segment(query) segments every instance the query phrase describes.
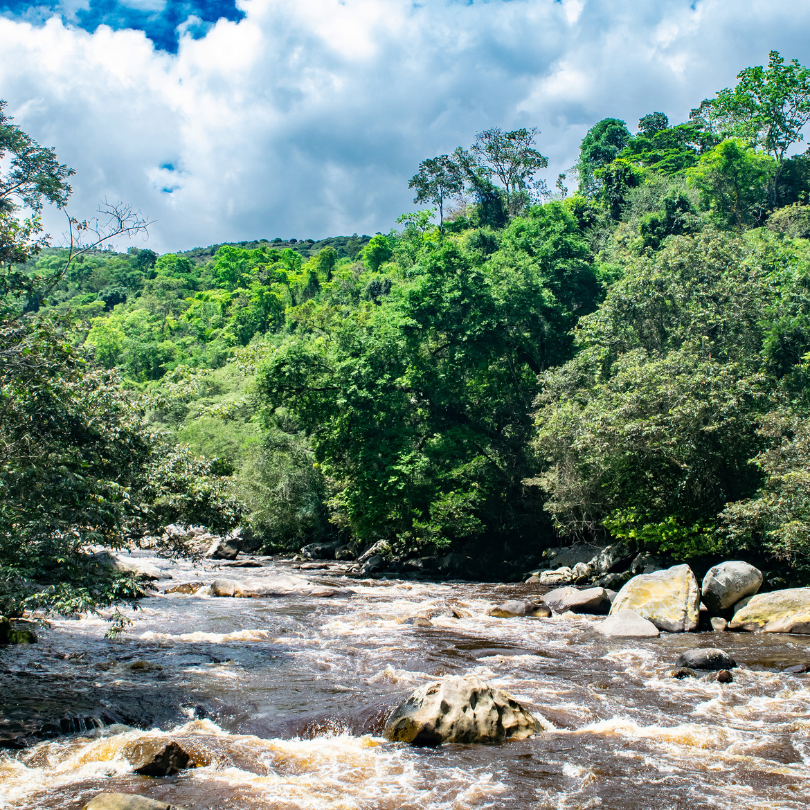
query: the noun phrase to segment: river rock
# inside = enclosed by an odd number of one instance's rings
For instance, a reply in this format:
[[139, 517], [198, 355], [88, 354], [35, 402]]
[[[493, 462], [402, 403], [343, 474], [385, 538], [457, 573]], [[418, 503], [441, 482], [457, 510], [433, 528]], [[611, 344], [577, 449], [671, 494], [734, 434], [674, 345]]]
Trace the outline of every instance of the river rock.
[[210, 586], [211, 595], [219, 597], [244, 598], [268, 598], [272, 597], [297, 596], [327, 597], [352, 594], [352, 590], [317, 585], [296, 577], [284, 575], [268, 578], [239, 580], [225, 579], [217, 579]]
[[571, 584], [574, 580], [572, 568], [564, 567], [556, 570], [544, 570], [533, 574], [532, 579], [536, 576], [536, 583], [545, 586], [554, 586], [567, 585]]
[[221, 537], [215, 537], [213, 541], [204, 556], [209, 559], [226, 560], [235, 560], [239, 553], [239, 548], [237, 544], [227, 538]]
[[372, 557], [376, 555], [379, 555], [384, 558], [390, 556], [392, 552], [392, 550], [389, 542], [385, 540], [379, 540], [364, 552], [357, 558], [357, 562], [362, 565]]
[[308, 559], [331, 560], [335, 559], [335, 555], [337, 548], [341, 546], [341, 541], [336, 541], [325, 543], [312, 543], [302, 547], [300, 551], [301, 555]]
[[137, 579], [146, 580], [171, 579], [171, 577], [149, 562], [135, 558], [126, 557], [104, 550], [92, 555], [93, 563], [101, 567], [106, 568], [122, 573], [134, 575]]
[[630, 567], [631, 572], [635, 575], [642, 574], [648, 574], [663, 570], [667, 567], [665, 561], [661, 558], [654, 555], [648, 552], [641, 552], [633, 560]]
[[616, 611], [611, 611], [611, 615], [596, 628], [598, 632], [611, 637], [624, 637], [647, 638], [657, 637], [661, 634], [655, 624], [639, 615], [636, 611], [629, 609], [623, 609]]
[[617, 595], [611, 607], [611, 614], [626, 609], [635, 610], [640, 616], [649, 620], [661, 630], [672, 632], [692, 631], [698, 627], [700, 597], [697, 580], [688, 565], [683, 564], [661, 571], [635, 576], [624, 585]]
[[713, 632], [719, 633], [726, 631], [728, 624], [727, 620], [721, 617], [712, 617], [710, 621]]
[[95, 796], [89, 803], [84, 806], [83, 810], [184, 810], [181, 807], [132, 794], [114, 793], [102, 793]]
[[133, 766], [134, 772], [145, 776], [158, 777], [175, 775], [181, 770], [195, 766], [190, 755], [175, 740], [155, 739], [147, 738], [138, 740], [126, 746], [123, 752], [125, 757]]
[[601, 550], [599, 546], [581, 543], [570, 546], [547, 550], [543, 556], [548, 559], [548, 569], [572, 568], [579, 563], [590, 563], [594, 558], [598, 556]]
[[582, 590], [569, 586], [556, 589], [546, 593], [541, 600], [556, 613], [563, 613], [570, 611], [575, 613], [596, 614], [607, 614], [610, 610], [611, 604], [606, 590], [600, 587], [588, 588]]
[[682, 680], [688, 678], [696, 678], [697, 674], [691, 669], [687, 667], [678, 667], [668, 672], [668, 677], [673, 679]]
[[746, 597], [756, 594], [763, 582], [763, 575], [757, 568], [743, 561], [727, 561], [713, 567], [706, 573], [702, 583], [702, 600], [713, 615], [721, 614], [732, 609], [737, 602]]
[[590, 564], [579, 562], [572, 569], [572, 578], [575, 583], [582, 583], [591, 580], [594, 576], [594, 569]]
[[487, 615], [502, 618], [525, 617], [547, 617], [551, 615], [550, 609], [545, 605], [519, 600], [508, 600], [488, 610]]
[[677, 667], [685, 667], [696, 670], [708, 670], [712, 671], [727, 670], [737, 667], [737, 665], [734, 659], [727, 653], [721, 649], [713, 648], [693, 648], [682, 653], [676, 664]]
[[165, 589], [162, 593], [167, 594], [180, 594], [189, 595], [195, 593], [206, 584], [198, 581], [195, 582], [188, 582], [175, 585]]
[[731, 672], [725, 669], [717, 672], [716, 681], [720, 683], [733, 683], [733, 676]]
[[524, 739], [536, 733], [537, 724], [531, 713], [503, 691], [490, 686], [475, 675], [449, 677], [426, 685], [416, 690], [392, 712], [386, 723], [384, 735], [390, 741], [408, 743], [419, 746], [437, 746], [443, 743], [496, 743], [508, 739]]
[[617, 572], [628, 566], [632, 559], [632, 555], [627, 546], [621, 543], [614, 543], [600, 550], [593, 564], [597, 573], [604, 576], [605, 575]]
[[810, 634], [810, 587], [780, 590], [753, 596], [747, 605], [735, 613], [729, 625], [729, 630], [739, 630], [783, 633]]
[[364, 563], [361, 569], [361, 574], [367, 575], [379, 572], [386, 568], [386, 562], [383, 556], [379, 554], [375, 554], [368, 558]]
[[434, 626], [432, 622], [428, 619], [423, 617], [409, 617], [402, 620], [400, 624], [428, 628]]

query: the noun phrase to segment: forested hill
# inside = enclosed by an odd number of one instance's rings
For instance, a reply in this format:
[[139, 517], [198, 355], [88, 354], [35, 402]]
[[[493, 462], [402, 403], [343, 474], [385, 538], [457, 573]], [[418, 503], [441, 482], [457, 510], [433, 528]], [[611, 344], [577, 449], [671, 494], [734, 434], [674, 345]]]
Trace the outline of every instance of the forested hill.
[[[307, 542], [337, 538], [360, 548], [382, 537], [403, 558], [459, 550], [479, 561], [482, 573], [522, 571], [548, 547], [579, 538], [609, 538], [683, 559], [745, 553], [781, 561], [786, 579], [807, 584], [810, 572], [810, 400], [810, 155], [800, 152], [801, 129], [810, 119], [810, 73], [773, 53], [768, 67], [743, 70], [738, 84], [699, 104], [685, 123], [672, 123], [660, 111], [644, 116], [633, 129], [614, 117], [596, 123], [583, 140], [578, 165], [551, 190], [537, 178], [546, 164], [535, 130], [482, 131], [470, 147], [423, 161], [410, 184], [423, 209], [401, 216], [390, 233], [311, 242], [258, 241], [162, 255], [134, 247], [126, 255], [92, 250], [69, 260], [58, 250], [21, 249], [4, 263], [7, 294], [28, 314], [7, 307], [7, 328], [31, 334], [28, 357], [47, 355], [64, 387], [53, 400], [31, 360], [17, 358], [30, 377], [5, 389], [5, 444], [11, 448], [32, 425], [72, 425], [71, 430], [46, 430], [38, 450], [3, 468], [6, 497], [1, 526], [6, 567], [23, 541], [63, 549], [66, 530], [82, 539], [135, 535], [162, 520], [249, 525], [269, 549], [294, 549]], [[57, 485], [78, 491], [72, 512], [44, 518], [43, 499]], [[126, 482], [104, 459], [127, 436]], [[37, 538], [18, 529], [33, 513], [38, 516]], [[26, 494], [35, 480], [46, 494], [35, 503]], [[99, 410], [101, 390], [116, 403]]]

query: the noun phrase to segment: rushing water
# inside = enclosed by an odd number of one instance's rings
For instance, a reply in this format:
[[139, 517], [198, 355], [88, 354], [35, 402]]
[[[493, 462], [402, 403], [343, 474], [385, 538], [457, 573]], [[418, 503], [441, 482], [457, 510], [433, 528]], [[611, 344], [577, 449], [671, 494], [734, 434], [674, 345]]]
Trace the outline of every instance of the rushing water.
[[[600, 619], [569, 614], [548, 619], [499, 619], [485, 616], [488, 606], [509, 598], [539, 594], [535, 586], [346, 579], [335, 571], [302, 571], [311, 581], [353, 588], [352, 596], [238, 599], [176, 594], [145, 599], [131, 629], [119, 639], [106, 640], [107, 623], [99, 618], [53, 622], [36, 645], [6, 647], [0, 653], [0, 733], [26, 748], [0, 752], [0, 808], [80, 808], [98, 791], [132, 792], [197, 810], [257, 808], [264, 810], [369, 810], [499, 808], [604, 808], [673, 810], [683, 808], [807, 808], [810, 796], [810, 676], [783, 673], [789, 665], [810, 662], [810, 637], [748, 634], [665, 635], [654, 640], [608, 640], [593, 631]], [[379, 736], [388, 711], [418, 685], [448, 674], [475, 673], [535, 710], [544, 730], [533, 739], [494, 746], [445, 745], [434, 751], [387, 743]], [[161, 735], [176, 737], [204, 764], [173, 777], [152, 779], [135, 775], [121, 752], [134, 739]], [[677, 680], [666, 677], [682, 650], [695, 646], [723, 646], [739, 663], [732, 684], [720, 685], [711, 677]], [[214, 571], [154, 561], [173, 575], [161, 588], [192, 580], [293, 573], [290, 563], [264, 559], [264, 569]], [[433, 628], [400, 624], [405, 617], [433, 615]]]

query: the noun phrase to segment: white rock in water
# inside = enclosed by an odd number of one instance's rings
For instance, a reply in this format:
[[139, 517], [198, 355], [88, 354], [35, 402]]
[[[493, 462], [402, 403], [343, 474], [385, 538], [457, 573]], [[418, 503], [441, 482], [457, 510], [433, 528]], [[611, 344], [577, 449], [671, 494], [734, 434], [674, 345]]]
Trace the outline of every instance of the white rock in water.
[[710, 613], [714, 615], [730, 609], [743, 598], [754, 595], [762, 585], [763, 579], [762, 573], [754, 566], [742, 561], [727, 561], [713, 567], [706, 574], [702, 583], [702, 598]]
[[652, 622], [658, 629], [670, 632], [680, 632], [691, 631], [697, 628], [699, 619], [700, 594], [696, 578], [688, 565], [682, 564], [665, 570], [633, 577], [621, 588], [612, 604], [611, 615], [625, 609], [630, 609]]
[[463, 677], [450, 677], [426, 685], [414, 691], [388, 718], [384, 732], [386, 738], [395, 742], [404, 742], [420, 746], [436, 746], [446, 742], [466, 744], [499, 742], [508, 739], [523, 739], [536, 733], [537, 724], [532, 714], [507, 694], [487, 684], [475, 675]]
[[600, 587], [589, 588], [580, 590], [574, 587], [566, 586], [551, 591], [542, 596], [542, 601], [556, 613], [562, 613], [569, 611], [576, 613], [595, 614], [607, 614], [611, 606], [611, 602], [605, 589]]
[[810, 587], [780, 590], [753, 596], [745, 606], [736, 612], [728, 626], [728, 630], [739, 630], [781, 633], [810, 634]]
[[650, 621], [643, 618], [632, 609], [623, 609], [613, 613], [595, 629], [604, 635], [614, 637], [624, 637], [651, 638], [660, 636], [658, 628]]
[[140, 579], [148, 580], [171, 579], [171, 576], [165, 573], [149, 562], [139, 559], [120, 556], [107, 550], [103, 550], [93, 555], [93, 562], [98, 565], [112, 569], [121, 573], [131, 574]]
[[295, 577], [282, 575], [270, 578], [259, 578], [243, 580], [223, 579], [217, 579], [211, 585], [211, 595], [219, 597], [248, 598], [264, 598], [297, 595], [317, 597], [325, 597], [350, 594], [354, 592], [348, 589], [339, 589], [312, 584], [306, 580]]
[[541, 585], [566, 585], [571, 584], [574, 580], [572, 569], [567, 567], [554, 570], [545, 570], [539, 573], [537, 582]]

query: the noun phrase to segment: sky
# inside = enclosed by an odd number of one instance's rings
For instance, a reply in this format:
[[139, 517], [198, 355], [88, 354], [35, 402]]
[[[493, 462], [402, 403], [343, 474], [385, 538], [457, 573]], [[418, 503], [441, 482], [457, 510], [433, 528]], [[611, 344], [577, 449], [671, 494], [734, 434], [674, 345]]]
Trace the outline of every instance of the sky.
[[[538, 127], [538, 149], [549, 157], [548, 184], [576, 162], [580, 140], [591, 126], [604, 117], [622, 118], [634, 130], [641, 115], [664, 111], [673, 123], [683, 121], [701, 100], [734, 83], [738, 72], [749, 65], [766, 64], [770, 49], [810, 65], [810, 3], [787, 0], [321, 0], [125, 0], [70, 0], [30, 3], [0, 1], [0, 92], [17, 124], [76, 170], [69, 211], [80, 220], [92, 215], [101, 200], [124, 201], [154, 221], [145, 246], [161, 253], [229, 241], [388, 232], [400, 214], [415, 210], [408, 182], [421, 160], [471, 144], [478, 130]], [[48, 210], [45, 226], [58, 239], [63, 214]]]

